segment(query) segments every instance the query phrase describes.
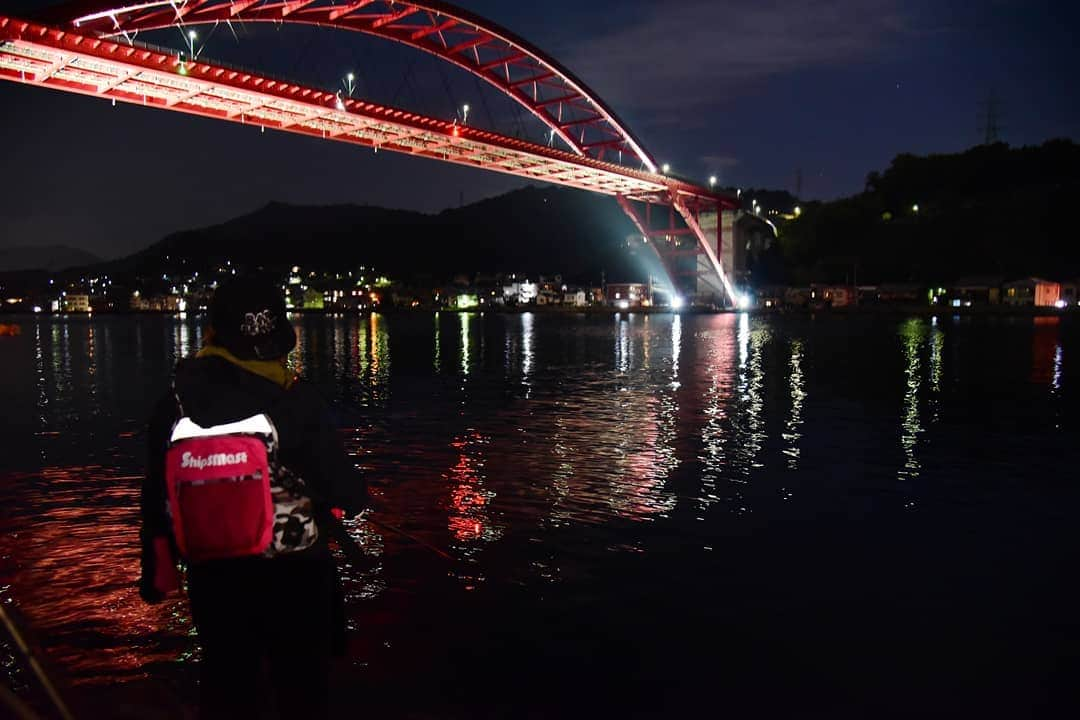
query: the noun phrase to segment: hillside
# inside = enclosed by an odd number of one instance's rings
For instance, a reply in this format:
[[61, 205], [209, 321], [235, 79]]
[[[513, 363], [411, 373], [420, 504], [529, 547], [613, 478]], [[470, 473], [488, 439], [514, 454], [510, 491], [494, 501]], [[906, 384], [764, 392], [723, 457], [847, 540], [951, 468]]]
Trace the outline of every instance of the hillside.
[[94, 264], [100, 262], [99, 258], [86, 251], [70, 247], [53, 245], [39, 247], [25, 246], [6, 248], [0, 246], [0, 272], [8, 272], [30, 270], [60, 271], [72, 267]]
[[1014, 278], [1034, 275], [1063, 280], [1080, 278], [1080, 244], [1076, 243], [1074, 211], [1080, 190], [1080, 146], [1068, 140], [1055, 140], [1036, 147], [1011, 148], [1003, 144], [976, 147], [963, 153], [922, 157], [899, 155], [883, 173], [870, 173], [864, 193], [833, 202], [804, 204], [802, 216], [782, 226], [780, 246], [786, 277], [768, 280], [793, 283], [850, 281], [857, 275], [860, 282], [912, 281], [925, 283], [948, 282], [964, 276], [989, 275]]
[[644, 279], [649, 272], [642, 263], [653, 259], [636, 257], [624, 241], [635, 229], [612, 198], [561, 188], [528, 188], [435, 215], [363, 206], [306, 207], [272, 203], [252, 213], [216, 226], [175, 233], [133, 256], [102, 265], [104, 272], [147, 274], [215, 266], [230, 261], [237, 264], [279, 269], [294, 265], [331, 270], [368, 266], [388, 275], [404, 279], [422, 277], [445, 280], [459, 274], [506, 272], [561, 274], [571, 279], [598, 279], [602, 271], [609, 279]]

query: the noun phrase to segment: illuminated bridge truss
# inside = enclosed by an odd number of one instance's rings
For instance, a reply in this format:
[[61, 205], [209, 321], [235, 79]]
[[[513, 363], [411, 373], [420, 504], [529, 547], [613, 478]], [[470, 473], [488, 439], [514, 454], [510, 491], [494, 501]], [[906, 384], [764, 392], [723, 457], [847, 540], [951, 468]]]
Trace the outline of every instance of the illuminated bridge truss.
[[[722, 237], [707, 238], [699, 226], [699, 213], [734, 208], [733, 198], [657, 172], [655, 163], [611, 110], [558, 63], [507, 31], [461, 9], [442, 2], [409, 3], [356, 0], [352, 2], [240, 0], [184, 0], [118, 3], [94, 1], [59, 6], [44, 24], [0, 15], [0, 79], [212, 118], [435, 159], [615, 196], [647, 238], [652, 230], [642, 227], [632, 201], [668, 206], [676, 210], [687, 226], [680, 231], [692, 234], [715, 286], [732, 298], [736, 296], [718, 259]], [[485, 80], [542, 120], [567, 148], [542, 145], [493, 132], [215, 64], [137, 42], [138, 33], [148, 30], [235, 21], [299, 23], [332, 27], [375, 35], [428, 52]]]

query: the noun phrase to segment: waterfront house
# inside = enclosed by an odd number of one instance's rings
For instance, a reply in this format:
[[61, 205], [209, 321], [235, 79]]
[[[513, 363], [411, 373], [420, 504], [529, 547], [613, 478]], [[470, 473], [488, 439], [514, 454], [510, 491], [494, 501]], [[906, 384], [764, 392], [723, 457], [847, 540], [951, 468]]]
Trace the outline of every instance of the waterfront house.
[[644, 283], [609, 283], [606, 287], [606, 303], [620, 309], [641, 308], [647, 300], [651, 302], [649, 294], [649, 286]]
[[77, 293], [68, 293], [63, 296], [63, 308], [64, 312], [75, 313], [87, 313], [91, 311], [90, 298], [89, 294]]
[[815, 303], [820, 303], [826, 307], [837, 308], [851, 307], [857, 305], [857, 291], [855, 287], [849, 286], [823, 286], [813, 288], [812, 297]]
[[1039, 278], [1026, 278], [1005, 284], [1003, 288], [1003, 298], [1005, 304], [1012, 306], [1054, 307], [1061, 298], [1061, 284]]
[[947, 293], [950, 304], [968, 307], [975, 305], [997, 305], [1001, 303], [1001, 290], [1003, 283], [1003, 277], [966, 277], [958, 280], [949, 287]]
[[1061, 301], [1068, 307], [1076, 307], [1078, 300], [1078, 287], [1080, 287], [1080, 279], [1072, 282], [1061, 283]]

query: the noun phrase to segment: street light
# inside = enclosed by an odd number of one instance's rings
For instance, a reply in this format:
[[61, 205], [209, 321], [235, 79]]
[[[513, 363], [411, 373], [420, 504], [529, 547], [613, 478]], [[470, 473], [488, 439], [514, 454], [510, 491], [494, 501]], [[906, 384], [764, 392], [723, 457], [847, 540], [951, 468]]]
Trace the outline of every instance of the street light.
[[463, 107], [463, 124], [468, 124], [468, 117], [470, 110], [470, 105], [466, 104]]
[[346, 88], [349, 96], [352, 97], [355, 89], [355, 75], [351, 72], [349, 72], [346, 77]]
[[194, 60], [194, 43], [197, 37], [196, 31], [192, 30], [188, 32], [189, 46], [190, 55]]
[[794, 213], [796, 217], [797, 217], [801, 216], [802, 212], [802, 210], [800, 206], [796, 206], [794, 210]]
[[715, 187], [718, 181], [718, 178], [714, 175], [715, 176], [710, 176], [709, 181], [710, 188], [711, 187]]
[[918, 214], [920, 210], [919, 205], [915, 204], [912, 209], [914, 214]]
[[664, 163], [661, 169], [663, 174], [667, 174], [669, 173], [671, 168], [670, 164], [666, 163]]

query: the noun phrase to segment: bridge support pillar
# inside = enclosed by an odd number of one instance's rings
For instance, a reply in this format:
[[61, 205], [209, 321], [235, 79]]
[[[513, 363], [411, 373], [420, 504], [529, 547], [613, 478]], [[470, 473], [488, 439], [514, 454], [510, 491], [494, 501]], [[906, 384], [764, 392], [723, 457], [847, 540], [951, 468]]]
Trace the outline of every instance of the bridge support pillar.
[[[639, 212], [633, 201], [624, 196], [616, 196], [619, 203], [645, 240], [652, 240], [651, 244], [665, 269], [674, 290], [699, 305], [727, 306], [737, 304], [736, 293], [729, 279], [731, 263], [725, 268], [721, 258], [725, 252], [730, 254], [729, 243], [724, 242], [725, 234], [733, 232], [733, 217], [716, 209], [704, 209], [699, 206], [691, 207], [683, 197], [672, 194], [665, 197], [647, 199], [643, 213]], [[668, 223], [666, 228], [654, 229], [652, 208], [654, 204], [668, 209]], [[676, 216], [682, 219], [682, 228], [676, 224]]]
[[[718, 259], [725, 276], [733, 283], [739, 276], [739, 271], [737, 259], [739, 255], [735, 240], [735, 230], [736, 212], [732, 210], [723, 210], [719, 212], [708, 210], [699, 214], [699, 223], [703, 232], [713, 245]], [[707, 260], [703, 257], [702, 262]]]

